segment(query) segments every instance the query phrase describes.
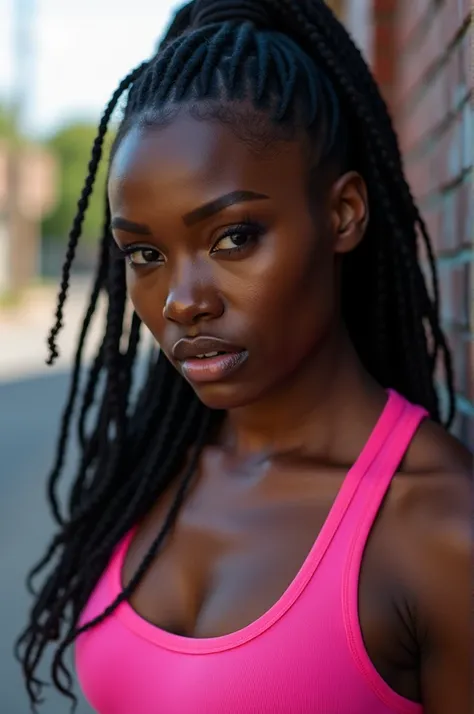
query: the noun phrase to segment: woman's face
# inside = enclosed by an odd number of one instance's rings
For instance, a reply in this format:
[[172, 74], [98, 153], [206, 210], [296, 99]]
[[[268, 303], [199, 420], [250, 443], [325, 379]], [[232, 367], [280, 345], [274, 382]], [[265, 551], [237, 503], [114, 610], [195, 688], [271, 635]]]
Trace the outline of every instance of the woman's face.
[[282, 143], [279, 151], [257, 154], [228, 127], [213, 121], [199, 121], [182, 112], [166, 127], [144, 130], [132, 129], [122, 140], [112, 162], [109, 185], [114, 241], [127, 255], [127, 286], [135, 309], [173, 365], [188, 380], [201, 400], [211, 408], [226, 409], [247, 405], [279, 389], [298, 368], [313, 357], [338, 318], [336, 254], [346, 248], [352, 239], [341, 232], [341, 222], [350, 214], [341, 199], [344, 189], [328, 188], [309, 200], [307, 170], [301, 142]]

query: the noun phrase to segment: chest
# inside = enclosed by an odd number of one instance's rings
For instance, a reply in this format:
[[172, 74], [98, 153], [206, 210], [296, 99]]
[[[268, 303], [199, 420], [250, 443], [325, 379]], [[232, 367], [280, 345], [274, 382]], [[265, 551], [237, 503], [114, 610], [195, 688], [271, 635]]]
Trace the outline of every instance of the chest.
[[[265, 615], [286, 593], [295, 580], [334, 514], [333, 507], [346, 474], [329, 473], [316, 475], [302, 471], [274, 476], [270, 479], [229, 480], [211, 477], [201, 482], [185, 503], [175, 527], [146, 575], [130, 599], [130, 605], [144, 620], [167, 632], [191, 638], [211, 638], [224, 636], [247, 627]], [[401, 626], [393, 603], [395, 583], [386, 567], [387, 555], [386, 519], [382, 508], [364, 549], [358, 588], [358, 613], [363, 640], [372, 663], [388, 684], [401, 695], [416, 700], [418, 695], [416, 672], [413, 667], [399, 666], [398, 651], [403, 648]], [[127, 551], [122, 570], [122, 585], [129, 583], [160, 529], [172, 499], [172, 493], [154, 509], [137, 530]]]
[[[252, 482], [235, 479], [226, 483], [212, 477], [195, 490], [182, 508], [177, 524], [152, 566], [131, 598], [132, 606], [149, 621], [170, 632], [198, 638], [221, 636], [245, 627], [269, 610], [285, 592], [303, 565], [325, 522], [343, 479], [343, 474], [334, 484], [329, 477], [312, 488], [304, 476], [294, 479], [291, 493], [285, 478]], [[129, 582], [159, 531], [171, 497], [171, 493], [140, 526], [126, 554], [122, 574], [123, 585]]]

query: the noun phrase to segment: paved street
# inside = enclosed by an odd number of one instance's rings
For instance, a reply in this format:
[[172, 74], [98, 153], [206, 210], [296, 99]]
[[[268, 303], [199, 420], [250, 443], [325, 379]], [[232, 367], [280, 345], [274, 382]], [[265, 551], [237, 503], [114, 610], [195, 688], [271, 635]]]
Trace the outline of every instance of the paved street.
[[[38, 376], [45, 373], [52, 374], [51, 370], [45, 364], [47, 353], [46, 339], [53, 320], [56, 307], [56, 285], [45, 288], [33, 289], [28, 292], [19, 307], [8, 311], [0, 310], [0, 383], [6, 380], [21, 379], [27, 376]], [[68, 367], [75, 350], [76, 338], [81, 325], [90, 290], [90, 280], [82, 277], [73, 279], [64, 314], [64, 327], [60, 333], [58, 341], [60, 356], [55, 369]], [[103, 309], [98, 308], [97, 315], [92, 324], [91, 335], [85, 355], [91, 355], [97, 344], [98, 332], [103, 314]]]
[[[51, 522], [45, 500], [45, 480], [51, 463], [57, 431], [58, 417], [63, 404], [68, 378], [65, 370], [73, 353], [74, 343], [86, 294], [82, 284], [73, 289], [71, 304], [66, 312], [66, 329], [60, 340], [63, 353], [59, 367], [48, 370], [44, 365], [45, 351], [45, 337], [53, 312], [52, 296], [44, 293], [36, 298], [18, 314], [0, 315], [0, 565], [1, 569], [0, 650], [0, 710], [6, 714], [28, 714], [29, 708], [18, 666], [12, 655], [12, 642], [24, 622], [28, 599], [23, 583], [25, 573], [33, 561], [41, 554], [51, 532]], [[48, 695], [42, 710], [47, 714], [67, 714], [68, 706], [60, 696]], [[82, 701], [77, 714], [90, 714], [91, 710]]]
[[[0, 565], [1, 569], [0, 650], [0, 710], [6, 714], [28, 714], [29, 708], [18, 666], [12, 655], [12, 643], [24, 620], [28, 604], [28, 597], [23, 586], [24, 573], [41, 553], [52, 529], [44, 494], [45, 477], [50, 467], [57, 427], [57, 416], [63, 402], [68, 377], [63, 373], [4, 383], [0, 385], [0, 482], [1, 488], [0, 513]], [[67, 714], [67, 705], [61, 697], [48, 694], [46, 702], [41, 710], [48, 714]], [[92, 711], [82, 702], [76, 714], [88, 714]]]

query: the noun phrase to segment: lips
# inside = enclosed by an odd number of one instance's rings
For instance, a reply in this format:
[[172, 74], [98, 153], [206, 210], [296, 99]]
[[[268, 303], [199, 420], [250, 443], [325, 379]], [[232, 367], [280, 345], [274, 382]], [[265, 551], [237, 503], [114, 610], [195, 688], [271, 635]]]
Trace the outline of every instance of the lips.
[[198, 383], [206, 383], [220, 381], [228, 377], [241, 367], [247, 361], [248, 352], [243, 348], [217, 338], [205, 337], [199, 337], [194, 339], [184, 338], [177, 343], [172, 350], [173, 357], [180, 362], [183, 375], [191, 382]]
[[172, 350], [172, 355], [174, 359], [181, 362], [191, 359], [201, 359], [207, 356], [216, 356], [227, 353], [234, 354], [242, 352], [243, 348], [229, 342], [217, 338], [201, 336], [193, 339], [189, 338], [184, 338], [178, 341], [174, 346]]

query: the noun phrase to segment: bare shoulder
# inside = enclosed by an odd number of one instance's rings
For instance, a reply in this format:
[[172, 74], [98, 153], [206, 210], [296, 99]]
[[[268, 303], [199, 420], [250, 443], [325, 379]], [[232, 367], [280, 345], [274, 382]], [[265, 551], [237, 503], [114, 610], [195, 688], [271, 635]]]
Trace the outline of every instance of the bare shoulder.
[[405, 463], [405, 470], [409, 472], [447, 472], [460, 471], [471, 472], [473, 464], [473, 455], [468, 448], [439, 424], [427, 419], [421, 425], [410, 446]]
[[410, 539], [412, 546], [411, 551], [416, 557], [416, 549], [413, 544], [426, 542], [424, 537], [429, 535], [427, 543], [440, 544], [440, 538], [449, 538], [450, 527], [455, 527], [465, 531], [466, 546], [471, 545], [472, 533], [473, 475], [474, 461], [472, 453], [460, 442], [439, 425], [427, 419], [420, 427], [408, 451], [399, 473], [394, 480], [391, 498], [392, 525], [398, 525], [403, 532], [402, 540]]
[[472, 559], [474, 551], [473, 528], [473, 458], [468, 449], [436, 424], [426, 421], [420, 428], [394, 481], [387, 504], [390, 518], [392, 544], [396, 544], [397, 572], [405, 584], [422, 658], [421, 678], [425, 710], [431, 714], [455, 711], [463, 714], [472, 711], [472, 683], [471, 679], [472, 645], [471, 621], [472, 605]]

